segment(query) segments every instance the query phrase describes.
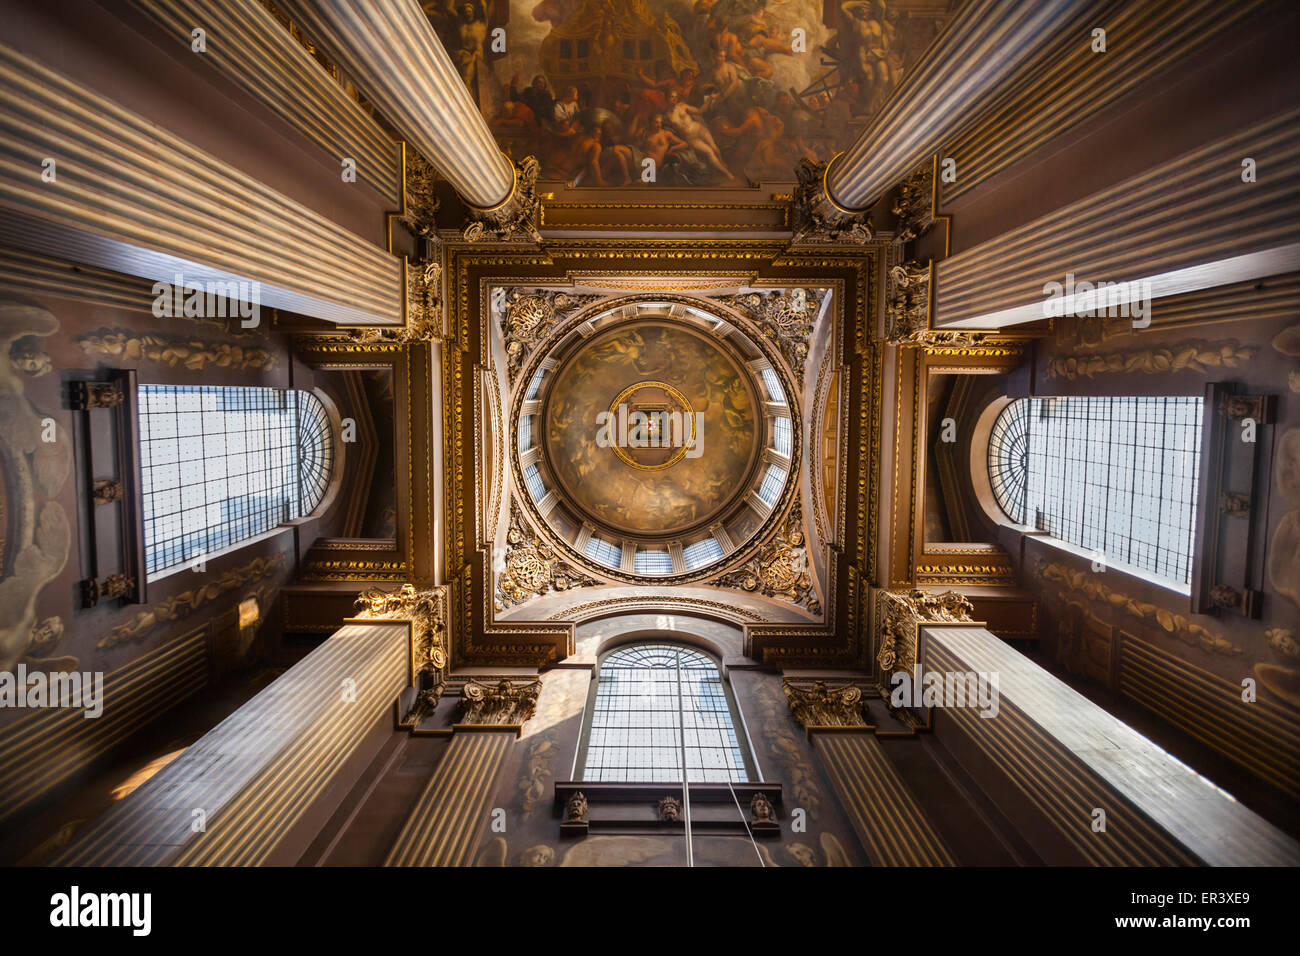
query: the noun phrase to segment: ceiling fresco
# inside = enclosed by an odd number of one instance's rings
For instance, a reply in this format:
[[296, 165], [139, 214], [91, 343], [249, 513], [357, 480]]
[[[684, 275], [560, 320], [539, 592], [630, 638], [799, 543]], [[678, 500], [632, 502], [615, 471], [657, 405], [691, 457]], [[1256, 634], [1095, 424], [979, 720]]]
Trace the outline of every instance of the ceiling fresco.
[[537, 156], [545, 179], [568, 180], [580, 186], [740, 186], [765, 180], [790, 180], [801, 157], [824, 161], [849, 144], [948, 20], [952, 0], [624, 0], [430, 0], [424, 9], [506, 153], [514, 157]]
[[[746, 488], [761, 438], [755, 414], [757, 399], [737, 361], [714, 342], [684, 326], [649, 323], [619, 326], [590, 340], [558, 370], [546, 403], [543, 446], [551, 468], [579, 510], [609, 528], [638, 535], [663, 535], [706, 523]], [[638, 448], [625, 441], [601, 441], [592, 424], [602, 412], [614, 412], [608, 423], [616, 431], [619, 407], [648, 414], [668, 412], [680, 415], [684, 430], [680, 441], [669, 438]]]

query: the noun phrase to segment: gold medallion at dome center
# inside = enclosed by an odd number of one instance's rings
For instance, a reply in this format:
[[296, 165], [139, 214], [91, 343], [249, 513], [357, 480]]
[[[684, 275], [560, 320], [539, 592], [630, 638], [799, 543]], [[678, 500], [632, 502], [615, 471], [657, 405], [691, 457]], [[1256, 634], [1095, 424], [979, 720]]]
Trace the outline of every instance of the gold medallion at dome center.
[[609, 407], [609, 445], [616, 455], [629, 466], [646, 471], [658, 471], [673, 467], [695, 448], [698, 440], [695, 412], [689, 401], [681, 391], [666, 383], [654, 381], [643, 381], [623, 389]]

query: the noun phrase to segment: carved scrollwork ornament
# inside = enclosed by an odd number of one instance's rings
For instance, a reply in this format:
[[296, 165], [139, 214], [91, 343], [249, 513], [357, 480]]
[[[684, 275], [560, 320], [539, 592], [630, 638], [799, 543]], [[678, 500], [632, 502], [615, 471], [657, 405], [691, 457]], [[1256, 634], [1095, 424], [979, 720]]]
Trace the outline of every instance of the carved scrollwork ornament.
[[901, 244], [913, 241], [926, 233], [935, 224], [932, 215], [933, 165], [928, 163], [900, 184], [891, 210], [897, 218], [894, 242]]
[[802, 728], [817, 727], [855, 727], [868, 725], [861, 687], [851, 683], [829, 683], [822, 681], [801, 681], [786, 679], [783, 683], [783, 689], [795, 720]]
[[513, 385], [523, 364], [536, 348], [546, 340], [557, 325], [574, 312], [600, 297], [596, 295], [577, 295], [559, 291], [513, 288], [505, 294], [502, 304], [500, 319], [507, 361], [507, 380]]
[[438, 176], [432, 165], [408, 145], [406, 149], [405, 208], [401, 220], [414, 235], [421, 237], [432, 237], [436, 232], [436, 215], [440, 207], [440, 202], [435, 193]]
[[721, 301], [751, 318], [765, 336], [780, 349], [795, 377], [798, 385], [802, 387], [809, 342], [827, 290], [797, 288], [779, 292], [752, 292], [720, 297]]
[[804, 157], [796, 169], [797, 183], [792, 195], [791, 217], [795, 234], [793, 243], [826, 244], [844, 243], [862, 245], [874, 240], [875, 232], [869, 214], [848, 212], [836, 206], [827, 194], [825, 186], [825, 177], [828, 164], [818, 164]]
[[918, 625], [925, 623], [969, 623], [974, 608], [965, 596], [956, 591], [932, 592], [914, 589], [907, 592], [882, 591], [879, 596], [882, 603], [882, 622], [877, 662], [884, 677], [896, 671], [912, 671], [916, 663], [916, 633]]
[[518, 241], [537, 243], [542, 240], [538, 229], [540, 202], [536, 186], [541, 165], [536, 158], [529, 156], [513, 164], [515, 177], [513, 190], [508, 198], [498, 206], [491, 209], [483, 209], [471, 206], [467, 207], [470, 222], [463, 229], [463, 237], [468, 243], [491, 240], [503, 242]]

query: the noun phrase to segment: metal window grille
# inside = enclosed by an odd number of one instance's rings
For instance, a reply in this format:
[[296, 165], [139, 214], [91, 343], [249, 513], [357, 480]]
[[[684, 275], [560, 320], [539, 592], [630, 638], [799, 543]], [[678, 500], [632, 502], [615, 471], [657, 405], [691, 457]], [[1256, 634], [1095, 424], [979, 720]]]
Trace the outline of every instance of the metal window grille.
[[770, 367], [762, 370], [761, 375], [763, 382], [771, 400], [777, 402], [785, 402], [784, 393], [777, 375]]
[[310, 512], [321, 500], [328, 485], [333, 456], [328, 417], [318, 401], [304, 393], [275, 388], [145, 385], [138, 386], [146, 569], [151, 574], [211, 554]]
[[733, 723], [730, 704], [715, 661], [692, 649], [671, 644], [649, 643], [620, 648], [607, 656], [600, 666], [582, 779], [591, 781], [650, 782], [680, 782], [684, 755], [688, 782], [746, 782], [750, 777]]
[[688, 570], [695, 570], [723, 556], [723, 550], [721, 545], [714, 537], [710, 536], [690, 544], [683, 549], [683, 557]]
[[770, 464], [758, 491], [760, 499], [769, 505], [775, 505], [786, 477], [786, 471], [776, 464]]
[[1202, 422], [1202, 398], [1178, 396], [1134, 397], [1072, 397], [1016, 400], [1001, 413], [992, 430], [989, 448], [989, 474], [998, 503], [1013, 521], [1034, 526], [1066, 542], [1101, 553], [1109, 563], [1126, 565], [1184, 585], [1191, 580]]
[[528, 465], [525, 470], [525, 480], [531, 495], [534, 499], [539, 501], [545, 496], [546, 492], [545, 486], [539, 471], [536, 465]]
[[774, 424], [774, 446], [776, 451], [788, 457], [792, 456], [792, 424], [789, 418], [776, 418]]
[[641, 550], [636, 553], [634, 563], [634, 569], [636, 573], [647, 574], [669, 574], [673, 571], [671, 556], [667, 551], [649, 550]]
[[619, 567], [621, 563], [622, 551], [620, 546], [593, 536], [588, 541], [586, 551], [588, 557], [612, 567]]

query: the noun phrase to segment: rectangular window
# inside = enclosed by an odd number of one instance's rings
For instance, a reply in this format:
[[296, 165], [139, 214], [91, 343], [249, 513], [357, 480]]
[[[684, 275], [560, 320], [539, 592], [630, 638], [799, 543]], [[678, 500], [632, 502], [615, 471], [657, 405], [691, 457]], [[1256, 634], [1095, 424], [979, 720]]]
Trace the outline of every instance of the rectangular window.
[[588, 557], [606, 565], [617, 568], [621, 566], [622, 548], [618, 545], [593, 536], [588, 541], [586, 552]]
[[651, 575], [656, 574], [671, 574], [673, 569], [670, 554], [666, 551], [651, 551], [643, 550], [636, 553], [634, 564], [634, 570], [638, 573]]
[[774, 370], [770, 368], [762, 369], [761, 377], [771, 400], [775, 402], [785, 402], [785, 397], [779, 379]]
[[138, 387], [142, 480], [142, 499], [147, 571], [151, 574], [209, 555], [301, 516], [299, 471], [298, 404], [292, 392], [277, 388], [143, 385]]
[[759, 489], [759, 498], [770, 506], [775, 506], [787, 473], [780, 465], [769, 464], [766, 474]]
[[774, 449], [787, 457], [792, 457], [792, 421], [787, 418], [775, 418], [774, 423]]
[[683, 555], [687, 569], [692, 570], [702, 567], [723, 556], [723, 550], [721, 544], [711, 536], [686, 546], [683, 550]]

